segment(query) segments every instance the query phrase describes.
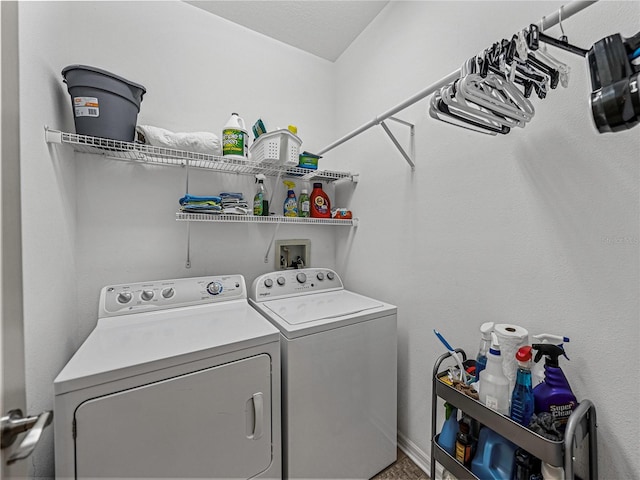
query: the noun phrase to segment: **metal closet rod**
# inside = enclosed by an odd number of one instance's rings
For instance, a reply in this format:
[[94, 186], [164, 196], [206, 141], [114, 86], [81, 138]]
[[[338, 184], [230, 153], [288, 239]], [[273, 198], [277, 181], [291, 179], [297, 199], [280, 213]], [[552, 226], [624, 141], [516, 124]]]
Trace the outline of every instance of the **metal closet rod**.
[[[317, 154], [321, 155], [344, 143], [372, 127], [380, 124], [385, 120], [426, 97], [430, 95], [445, 85], [450, 84], [460, 76], [461, 70], [458, 69], [420, 91], [396, 106], [377, 116], [372, 120], [320, 150]], [[591, 1], [574, 1], [562, 7], [557, 11], [541, 19], [537, 24], [544, 31], [553, 26], [563, 21], [597, 2], [598, 0]]]

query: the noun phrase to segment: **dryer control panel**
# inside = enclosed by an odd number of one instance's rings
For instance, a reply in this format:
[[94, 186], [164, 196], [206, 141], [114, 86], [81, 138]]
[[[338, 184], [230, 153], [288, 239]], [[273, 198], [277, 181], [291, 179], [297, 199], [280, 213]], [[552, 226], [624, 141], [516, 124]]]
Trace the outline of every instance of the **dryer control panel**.
[[281, 270], [261, 275], [253, 282], [250, 294], [251, 299], [257, 302], [303, 294], [340, 290], [344, 289], [341, 279], [335, 271], [325, 268], [307, 268], [305, 269]]
[[100, 297], [99, 318], [172, 308], [242, 299], [247, 299], [245, 279], [242, 275], [226, 275], [188, 278], [135, 283], [107, 286], [102, 289]]

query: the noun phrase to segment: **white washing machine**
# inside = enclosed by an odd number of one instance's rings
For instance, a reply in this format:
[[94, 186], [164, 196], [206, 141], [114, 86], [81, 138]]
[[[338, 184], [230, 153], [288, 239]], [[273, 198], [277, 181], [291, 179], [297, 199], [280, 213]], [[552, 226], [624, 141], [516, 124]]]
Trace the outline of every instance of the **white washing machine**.
[[56, 479], [116, 478], [216, 478], [220, 479], [281, 478], [281, 410], [279, 332], [248, 304], [245, 280], [241, 275], [192, 278], [108, 286], [101, 291], [97, 326], [54, 381]]
[[323, 268], [308, 268], [299, 270], [285, 270], [262, 275], [255, 280], [250, 291], [250, 303], [280, 330], [282, 362], [283, 470], [285, 479], [369, 479], [396, 460], [397, 439], [397, 307], [345, 290], [340, 278], [334, 271]]

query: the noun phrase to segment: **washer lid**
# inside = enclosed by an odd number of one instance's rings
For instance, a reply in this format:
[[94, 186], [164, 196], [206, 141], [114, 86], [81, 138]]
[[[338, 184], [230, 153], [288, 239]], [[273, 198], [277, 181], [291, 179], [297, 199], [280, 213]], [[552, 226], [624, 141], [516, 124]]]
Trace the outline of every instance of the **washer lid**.
[[100, 319], [96, 327], [54, 381], [55, 394], [62, 393], [203, 359], [279, 340], [278, 330], [251, 308], [245, 299], [214, 304], [209, 304]]
[[396, 307], [346, 290], [339, 291], [302, 295], [262, 302], [258, 304], [266, 314], [286, 336], [290, 338], [364, 321], [382, 314], [388, 315], [396, 312]]

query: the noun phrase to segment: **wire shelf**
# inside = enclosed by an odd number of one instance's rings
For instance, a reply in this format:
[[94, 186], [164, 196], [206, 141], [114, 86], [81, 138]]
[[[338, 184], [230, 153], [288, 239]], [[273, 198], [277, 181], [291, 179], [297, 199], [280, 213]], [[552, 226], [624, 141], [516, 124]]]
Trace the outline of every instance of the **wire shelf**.
[[313, 218], [288, 217], [280, 216], [262, 216], [244, 215], [222, 214], [190, 213], [178, 212], [176, 215], [176, 220], [181, 221], [212, 222], [259, 223], [282, 224], [315, 225], [328, 225], [357, 226], [357, 219], [335, 219]]
[[67, 145], [72, 147], [76, 152], [102, 155], [112, 159], [161, 165], [191, 167], [219, 172], [252, 175], [259, 173], [271, 176], [280, 175], [290, 177], [296, 177], [302, 180], [321, 180], [329, 182], [345, 179], [351, 181], [357, 181], [357, 175], [347, 172], [343, 172], [323, 170], [311, 170], [297, 167], [269, 164], [260, 164], [246, 160], [152, 146], [133, 142], [126, 142], [84, 135], [62, 132], [45, 127], [45, 138], [48, 143]]

